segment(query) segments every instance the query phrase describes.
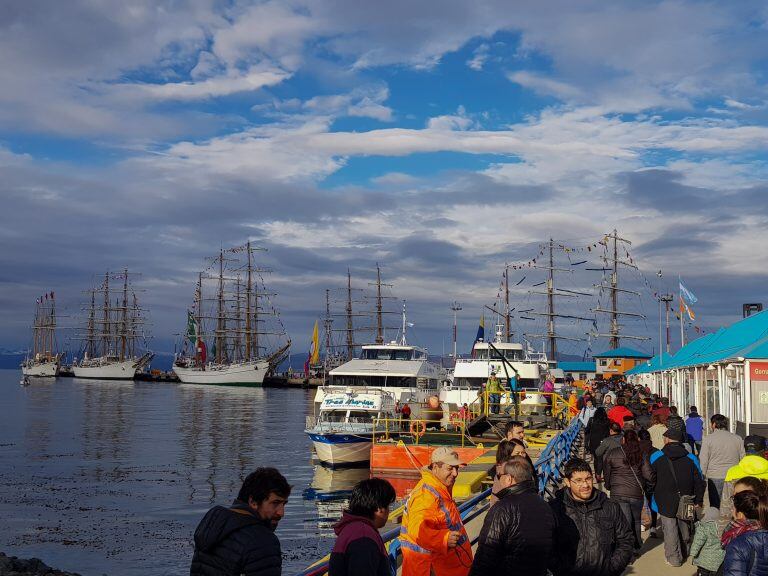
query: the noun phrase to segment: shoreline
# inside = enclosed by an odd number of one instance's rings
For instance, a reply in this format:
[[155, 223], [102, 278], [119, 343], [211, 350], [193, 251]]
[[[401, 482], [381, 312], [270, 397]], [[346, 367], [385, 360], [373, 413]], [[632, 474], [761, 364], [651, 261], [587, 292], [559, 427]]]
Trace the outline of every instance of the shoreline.
[[57, 570], [47, 565], [38, 558], [24, 559], [13, 556], [0, 552], [0, 576], [81, 576], [75, 573]]

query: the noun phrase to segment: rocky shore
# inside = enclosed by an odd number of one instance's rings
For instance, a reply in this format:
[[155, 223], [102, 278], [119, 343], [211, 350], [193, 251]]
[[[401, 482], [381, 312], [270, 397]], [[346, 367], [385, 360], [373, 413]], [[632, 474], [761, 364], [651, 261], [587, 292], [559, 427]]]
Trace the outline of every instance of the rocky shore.
[[80, 576], [74, 573], [57, 570], [48, 566], [40, 560], [35, 558], [29, 559], [22, 559], [12, 556], [8, 556], [0, 551], [0, 576]]

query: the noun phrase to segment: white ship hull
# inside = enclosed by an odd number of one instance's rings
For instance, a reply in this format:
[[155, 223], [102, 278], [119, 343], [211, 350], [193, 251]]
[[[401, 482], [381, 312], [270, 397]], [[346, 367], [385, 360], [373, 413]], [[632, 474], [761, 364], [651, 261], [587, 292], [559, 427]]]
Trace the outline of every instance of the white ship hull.
[[326, 441], [312, 441], [318, 458], [322, 463], [331, 466], [341, 466], [358, 464], [370, 461], [370, 457], [372, 441], [371, 439], [355, 442], [330, 443]]
[[131, 360], [117, 361], [91, 366], [81, 366], [77, 365], [73, 366], [73, 370], [75, 378], [94, 379], [125, 380], [130, 380], [134, 378], [136, 371], [136, 359], [129, 359]]
[[44, 362], [27, 365], [22, 365], [22, 373], [24, 376], [35, 377], [55, 377], [57, 374], [59, 366], [58, 362]]
[[208, 365], [205, 370], [175, 366], [173, 370], [181, 382], [195, 384], [224, 385], [261, 386], [270, 367], [269, 362], [265, 361], [238, 364], [222, 365]]

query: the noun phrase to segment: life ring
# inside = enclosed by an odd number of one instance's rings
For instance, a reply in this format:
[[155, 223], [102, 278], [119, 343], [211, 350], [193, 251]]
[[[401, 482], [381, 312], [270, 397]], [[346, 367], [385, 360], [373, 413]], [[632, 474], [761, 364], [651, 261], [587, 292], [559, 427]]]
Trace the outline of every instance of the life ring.
[[422, 421], [413, 421], [410, 425], [410, 433], [415, 437], [419, 438], [423, 437], [426, 431], [426, 424]]

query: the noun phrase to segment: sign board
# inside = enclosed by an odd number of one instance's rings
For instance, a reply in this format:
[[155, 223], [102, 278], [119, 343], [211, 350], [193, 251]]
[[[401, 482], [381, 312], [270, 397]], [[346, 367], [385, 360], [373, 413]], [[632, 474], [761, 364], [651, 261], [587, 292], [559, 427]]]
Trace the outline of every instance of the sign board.
[[751, 380], [768, 381], [768, 362], [750, 362], [750, 376]]
[[768, 404], [768, 392], [764, 391], [759, 393], [759, 403], [762, 404]]
[[382, 400], [378, 397], [370, 395], [344, 395], [330, 395], [325, 397], [321, 405], [321, 409], [347, 409], [370, 410], [378, 410]]

